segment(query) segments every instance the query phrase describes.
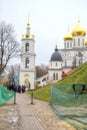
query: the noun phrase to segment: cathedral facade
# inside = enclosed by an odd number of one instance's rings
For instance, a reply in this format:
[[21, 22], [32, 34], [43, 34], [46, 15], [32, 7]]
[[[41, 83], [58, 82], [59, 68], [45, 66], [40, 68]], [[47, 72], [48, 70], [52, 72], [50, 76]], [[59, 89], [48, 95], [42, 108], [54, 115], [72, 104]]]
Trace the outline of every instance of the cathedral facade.
[[[52, 83], [56, 82], [62, 79], [62, 71], [67, 72], [73, 68], [75, 68], [81, 65], [87, 61], [87, 46], [86, 31], [81, 25], [79, 19], [77, 24], [73, 29], [71, 33], [70, 33], [68, 29], [68, 31], [64, 37], [64, 47], [63, 49], [59, 49], [55, 48], [55, 52], [51, 55], [51, 60], [50, 58], [49, 66], [48, 75], [45, 76], [48, 76], [48, 82], [47, 82], [48, 84], [51, 80], [51, 84]], [[42, 80], [43, 82], [43, 77]], [[41, 83], [41, 78], [40, 81]], [[43, 85], [44, 87], [44, 84]]]

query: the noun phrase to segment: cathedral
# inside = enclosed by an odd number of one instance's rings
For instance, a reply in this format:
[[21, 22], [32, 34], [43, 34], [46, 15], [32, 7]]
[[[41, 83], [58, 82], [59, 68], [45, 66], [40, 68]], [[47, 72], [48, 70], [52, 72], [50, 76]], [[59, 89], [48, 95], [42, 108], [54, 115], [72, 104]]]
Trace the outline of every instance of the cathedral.
[[73, 29], [71, 33], [68, 29], [68, 31], [64, 37], [64, 48], [62, 49], [58, 49], [57, 46], [55, 48], [53, 53], [50, 58], [49, 65], [48, 74], [40, 78], [36, 79], [35, 64], [35, 56], [34, 45], [35, 43], [34, 36], [30, 31], [30, 25], [29, 21], [28, 21], [26, 29], [26, 33], [22, 35], [22, 39], [21, 56], [20, 74], [20, 85], [24, 85], [25, 84], [28, 88], [29, 89], [34, 89], [36, 88], [35, 85], [37, 82], [38, 86], [43, 86], [47, 84], [56, 82], [62, 79], [62, 71], [64, 71], [66, 72], [73, 68], [80, 66], [82, 64], [87, 61], [87, 46], [86, 31], [81, 25], [79, 19], [77, 24]]
[[73, 29], [71, 33], [70, 33], [68, 29], [68, 31], [64, 37], [64, 49], [60, 49], [59, 52], [60, 52], [63, 59], [64, 67], [64, 68], [68, 69], [72, 69], [71, 68], [80, 66], [82, 64], [87, 61], [87, 47], [86, 49], [87, 45], [87, 41], [85, 37], [86, 37], [86, 31], [81, 25], [79, 19], [77, 24]]

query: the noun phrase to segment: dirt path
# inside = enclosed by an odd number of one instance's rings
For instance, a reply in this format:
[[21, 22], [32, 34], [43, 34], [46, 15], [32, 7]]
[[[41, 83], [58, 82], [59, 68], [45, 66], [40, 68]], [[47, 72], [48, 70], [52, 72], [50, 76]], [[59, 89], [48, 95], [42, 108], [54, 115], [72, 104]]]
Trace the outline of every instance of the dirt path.
[[32, 108], [30, 103], [29, 98], [27, 94], [17, 94], [17, 101], [16, 101], [18, 106], [19, 112], [19, 114], [21, 118], [21, 123], [20, 130], [45, 130], [43, 128], [36, 117], [32, 111]]
[[19, 130], [20, 124], [20, 116], [18, 112], [18, 108], [17, 105], [14, 105], [14, 101], [12, 99], [11, 103], [1, 106], [0, 107], [0, 130]]
[[17, 96], [16, 100], [19, 113], [20, 117], [20, 123], [19, 130], [74, 130], [76, 129], [72, 127], [72, 126], [65, 122], [60, 119], [53, 113], [49, 104], [45, 102], [37, 100], [34, 100], [34, 104], [31, 104], [31, 100], [29, 95], [25, 94], [17, 94]]

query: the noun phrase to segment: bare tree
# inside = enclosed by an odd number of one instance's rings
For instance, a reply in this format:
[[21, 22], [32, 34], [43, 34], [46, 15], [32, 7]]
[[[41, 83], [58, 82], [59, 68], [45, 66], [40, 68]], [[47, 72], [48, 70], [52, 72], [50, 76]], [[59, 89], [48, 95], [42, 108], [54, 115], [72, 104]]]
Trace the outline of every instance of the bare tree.
[[42, 65], [41, 66], [37, 66], [35, 67], [36, 69], [36, 78], [38, 78], [47, 74], [48, 72], [48, 66]]
[[20, 67], [19, 65], [11, 65], [6, 68], [8, 68], [9, 76], [8, 74], [9, 78], [9, 84], [13, 83], [14, 84], [19, 82], [19, 78], [17, 77], [19, 77], [19, 73]]
[[16, 39], [15, 36], [15, 32], [13, 26], [9, 24], [4, 23], [6, 22], [1, 22], [0, 25], [0, 74], [3, 72], [7, 65], [10, 59], [14, 57], [18, 56], [19, 52], [19, 44]]

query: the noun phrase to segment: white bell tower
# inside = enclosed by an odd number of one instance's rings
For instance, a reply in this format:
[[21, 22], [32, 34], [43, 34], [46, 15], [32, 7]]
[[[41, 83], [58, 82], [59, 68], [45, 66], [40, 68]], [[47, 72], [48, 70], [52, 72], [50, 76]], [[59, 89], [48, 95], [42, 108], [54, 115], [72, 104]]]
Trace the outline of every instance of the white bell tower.
[[21, 42], [22, 40], [21, 53], [21, 58], [20, 73], [20, 85], [27, 85], [25, 86], [29, 89], [35, 89], [34, 85], [35, 81], [35, 59], [34, 44], [35, 44], [34, 35], [33, 36], [30, 32], [30, 26], [29, 19], [27, 25], [26, 30], [26, 34], [24, 34], [23, 33], [22, 38]]

